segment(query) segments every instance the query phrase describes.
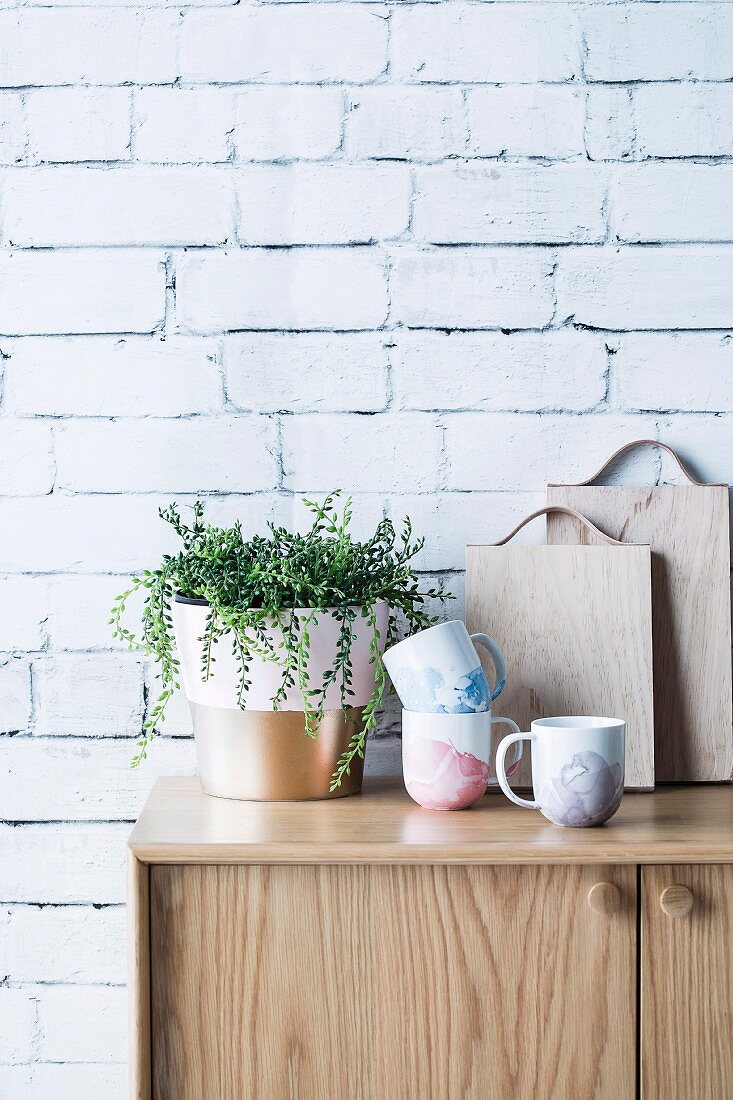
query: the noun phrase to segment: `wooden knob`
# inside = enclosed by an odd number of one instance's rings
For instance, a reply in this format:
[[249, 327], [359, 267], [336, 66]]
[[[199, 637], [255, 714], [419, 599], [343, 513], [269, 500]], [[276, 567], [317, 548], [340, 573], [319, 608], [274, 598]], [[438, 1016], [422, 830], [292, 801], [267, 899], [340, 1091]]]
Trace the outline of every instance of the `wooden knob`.
[[610, 915], [618, 911], [621, 905], [621, 894], [617, 886], [608, 882], [600, 882], [592, 886], [588, 893], [588, 903], [592, 911], [601, 915]]
[[666, 915], [673, 918], [686, 916], [691, 912], [694, 902], [693, 895], [689, 889], [683, 885], [675, 884], [665, 888], [660, 896], [660, 907]]

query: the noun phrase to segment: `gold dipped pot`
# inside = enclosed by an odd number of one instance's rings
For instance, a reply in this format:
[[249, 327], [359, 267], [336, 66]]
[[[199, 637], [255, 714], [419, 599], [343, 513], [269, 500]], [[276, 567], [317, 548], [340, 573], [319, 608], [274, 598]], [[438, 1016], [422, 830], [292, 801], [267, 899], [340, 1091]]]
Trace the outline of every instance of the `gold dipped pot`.
[[326, 711], [315, 738], [305, 735], [305, 717], [302, 711], [259, 711], [212, 707], [191, 703], [200, 781], [204, 792], [217, 797], [261, 801], [290, 801], [334, 798], [359, 793], [362, 785], [363, 760], [355, 756], [350, 768], [351, 774], [343, 777], [341, 785], [331, 792], [330, 785], [340, 757], [347, 749], [357, 726], [362, 725], [362, 709]]

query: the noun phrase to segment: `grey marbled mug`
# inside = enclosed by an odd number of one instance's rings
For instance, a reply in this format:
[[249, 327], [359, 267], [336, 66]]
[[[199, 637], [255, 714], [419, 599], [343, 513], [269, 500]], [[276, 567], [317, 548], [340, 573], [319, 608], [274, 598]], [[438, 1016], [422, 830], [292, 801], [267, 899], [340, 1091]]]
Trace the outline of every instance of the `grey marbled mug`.
[[[600, 825], [611, 818], [619, 807], [623, 793], [625, 756], [625, 722], [619, 719], [598, 717], [567, 716], [538, 719], [532, 722], [531, 733], [511, 733], [499, 743], [496, 760], [496, 777], [505, 795], [519, 806], [540, 810], [552, 823], [563, 826], [583, 827]], [[516, 795], [509, 786], [504, 763], [507, 751], [518, 739], [531, 741], [532, 775], [535, 800], [527, 800]]]

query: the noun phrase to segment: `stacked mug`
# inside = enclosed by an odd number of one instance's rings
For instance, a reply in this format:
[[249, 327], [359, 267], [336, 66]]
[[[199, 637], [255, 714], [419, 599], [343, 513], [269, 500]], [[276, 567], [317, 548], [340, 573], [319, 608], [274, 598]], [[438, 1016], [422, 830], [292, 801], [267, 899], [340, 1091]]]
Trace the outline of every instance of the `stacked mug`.
[[[419, 804], [429, 809], [461, 809], [473, 805], [497, 779], [491, 775], [491, 730], [495, 723], [509, 724], [517, 736], [519, 728], [511, 719], [491, 716], [492, 704], [506, 686], [505, 658], [495, 640], [485, 633], [469, 634], [463, 621], [453, 620], [430, 628], [406, 639], [384, 652], [384, 663], [403, 705], [402, 744], [404, 782], [409, 794]], [[474, 642], [490, 653], [495, 671], [495, 684], [491, 687], [484, 672]], [[522, 758], [522, 740], [513, 742], [513, 759], [505, 774], [511, 776]]]

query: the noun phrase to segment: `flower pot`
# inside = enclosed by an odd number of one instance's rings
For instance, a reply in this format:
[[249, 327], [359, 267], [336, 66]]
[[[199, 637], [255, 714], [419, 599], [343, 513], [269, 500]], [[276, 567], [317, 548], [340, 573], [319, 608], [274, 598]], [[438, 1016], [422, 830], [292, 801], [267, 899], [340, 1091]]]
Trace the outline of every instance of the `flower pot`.
[[[351, 710], [342, 709], [339, 683], [328, 686], [326, 708], [316, 739], [306, 735], [302, 696], [298, 686], [289, 689], [275, 711], [271, 702], [283, 676], [278, 663], [253, 656], [247, 676], [252, 683], [245, 697], [243, 710], [238, 704], [238, 668], [228, 636], [214, 643], [212, 671], [207, 680], [202, 678], [202, 643], [208, 610], [207, 602], [176, 597], [173, 606], [173, 621], [184, 689], [191, 708], [202, 790], [214, 796], [252, 800], [294, 800], [336, 797], [360, 792], [363, 762], [356, 757], [338, 789], [330, 793], [331, 777], [350, 742], [375, 685], [374, 666], [369, 663], [372, 628], [359, 613], [353, 624]], [[308, 664], [309, 684], [316, 689], [335, 657], [339, 628], [338, 619], [324, 610], [308, 628], [311, 642]], [[383, 642], [388, 622], [388, 607], [382, 602], [377, 607], [377, 622]], [[301, 621], [312, 613], [306, 608], [295, 611]], [[271, 636], [277, 642], [281, 629], [273, 622]]]

